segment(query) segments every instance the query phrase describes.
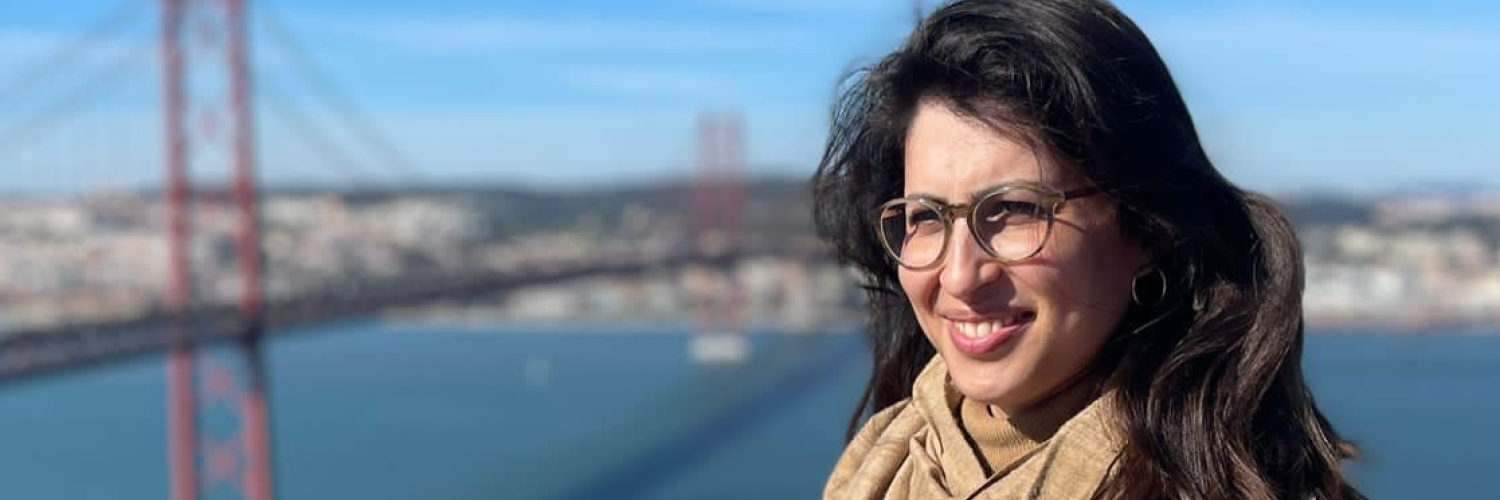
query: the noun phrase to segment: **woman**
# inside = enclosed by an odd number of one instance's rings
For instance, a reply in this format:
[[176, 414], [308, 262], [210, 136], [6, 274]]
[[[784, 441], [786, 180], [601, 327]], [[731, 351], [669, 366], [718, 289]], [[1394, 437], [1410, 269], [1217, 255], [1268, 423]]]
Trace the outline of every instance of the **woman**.
[[854, 78], [836, 107], [828, 148], [814, 179], [816, 220], [821, 234], [867, 281], [875, 369], [850, 429], [851, 441], [824, 491], [827, 499], [895, 498], [1361, 499], [1341, 471], [1341, 440], [1315, 404], [1301, 374], [1303, 272], [1296, 235], [1268, 199], [1236, 188], [1216, 171], [1199, 143], [1191, 118], [1161, 58], [1138, 27], [1105, 1], [960, 1], [939, 9], [918, 27], [904, 46]]

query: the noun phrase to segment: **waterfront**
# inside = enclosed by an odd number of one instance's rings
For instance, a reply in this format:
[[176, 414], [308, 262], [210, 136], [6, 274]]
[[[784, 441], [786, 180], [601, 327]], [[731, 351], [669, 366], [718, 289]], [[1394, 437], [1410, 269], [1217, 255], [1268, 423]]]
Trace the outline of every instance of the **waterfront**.
[[[522, 189], [506, 184], [412, 186], [401, 190], [284, 189], [266, 193], [264, 203], [265, 290], [271, 300], [313, 297], [387, 279], [422, 280], [458, 274], [527, 273], [622, 262], [657, 263], [677, 251], [701, 244], [693, 228], [695, 183], [689, 177], [605, 188]], [[1374, 328], [1415, 332], [1491, 326], [1500, 320], [1500, 193], [1415, 192], [1394, 196], [1354, 196], [1331, 193], [1277, 196], [1278, 203], [1297, 228], [1307, 273], [1304, 308], [1308, 324], [1320, 329], [1352, 330]], [[696, 298], [737, 289], [751, 318], [771, 318], [792, 329], [857, 319], [864, 311], [854, 277], [831, 259], [809, 259], [827, 251], [811, 224], [812, 202], [805, 177], [766, 178], [745, 184], [741, 249], [762, 255], [719, 269], [664, 265], [633, 276], [610, 272], [505, 291], [482, 301], [423, 305], [445, 319], [459, 315], [506, 321], [577, 322], [580, 315], [612, 322], [621, 317], [673, 322], [698, 314]], [[89, 320], [123, 320], [165, 307], [167, 251], [165, 205], [152, 191], [126, 192], [45, 199], [0, 199], [0, 313], [9, 329]], [[192, 269], [199, 303], [233, 303], [241, 292], [231, 253], [236, 234], [232, 206], [201, 204], [193, 214]]]
[[[586, 494], [592, 485], [613, 481], [626, 498], [815, 498], [841, 446], [843, 426], [867, 367], [856, 335], [754, 335], [752, 362], [740, 368], [694, 365], [685, 358], [687, 334], [667, 331], [623, 335], [552, 330], [434, 331], [418, 327], [354, 323], [276, 338], [271, 349], [278, 484], [281, 499], [352, 498], [568, 498]], [[1353, 470], [1369, 497], [1378, 499], [1483, 498], [1500, 489], [1493, 458], [1500, 436], [1489, 424], [1500, 410], [1500, 336], [1444, 334], [1409, 336], [1374, 334], [1310, 337], [1305, 362], [1312, 385], [1329, 416], [1367, 455]], [[126, 363], [66, 373], [0, 389], [0, 480], [6, 499], [165, 499], [164, 372], [159, 358], [143, 358]], [[816, 373], [783, 398], [763, 398], [768, 386], [801, 374]], [[713, 437], [674, 443], [674, 435], [726, 430]], [[726, 411], [749, 416], [731, 421], [720, 419]], [[824, 363], [812, 373], [804, 369], [814, 360]]]

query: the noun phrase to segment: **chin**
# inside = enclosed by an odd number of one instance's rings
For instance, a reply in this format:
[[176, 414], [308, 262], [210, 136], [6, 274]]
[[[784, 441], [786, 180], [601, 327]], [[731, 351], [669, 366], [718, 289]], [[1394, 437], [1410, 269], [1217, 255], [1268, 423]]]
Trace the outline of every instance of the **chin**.
[[960, 355], [944, 356], [954, 386], [965, 398], [1006, 407], [1008, 402], [1017, 398], [1016, 374], [1010, 371], [1003, 361], [980, 361]]

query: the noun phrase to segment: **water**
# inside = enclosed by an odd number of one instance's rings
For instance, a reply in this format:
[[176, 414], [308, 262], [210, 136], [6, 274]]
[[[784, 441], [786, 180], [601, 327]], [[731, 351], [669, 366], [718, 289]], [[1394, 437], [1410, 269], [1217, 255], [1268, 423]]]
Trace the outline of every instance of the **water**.
[[[697, 366], [685, 359], [687, 335], [682, 333], [593, 334], [557, 331], [489, 333], [439, 332], [351, 323], [274, 341], [271, 350], [278, 489], [281, 499], [395, 499], [588, 498], [607, 491], [610, 498], [815, 498], [842, 445], [842, 430], [868, 366], [855, 335], [790, 336], [755, 334], [753, 362], [741, 368]], [[1500, 433], [1490, 425], [1500, 411], [1500, 336], [1311, 336], [1306, 361], [1311, 382], [1330, 418], [1367, 453], [1353, 473], [1365, 492], [1376, 499], [1500, 498]], [[29, 499], [166, 499], [164, 370], [158, 357], [32, 381], [0, 390], [0, 497]], [[795, 390], [773, 389], [775, 383], [788, 380]]]
[[1366, 457], [1354, 465], [1352, 473], [1361, 489], [1373, 499], [1500, 499], [1500, 429], [1494, 424], [1500, 421], [1500, 336], [1449, 335], [1445, 336], [1377, 336], [1311, 337], [1304, 366], [1321, 406], [1346, 438], [1358, 444]]

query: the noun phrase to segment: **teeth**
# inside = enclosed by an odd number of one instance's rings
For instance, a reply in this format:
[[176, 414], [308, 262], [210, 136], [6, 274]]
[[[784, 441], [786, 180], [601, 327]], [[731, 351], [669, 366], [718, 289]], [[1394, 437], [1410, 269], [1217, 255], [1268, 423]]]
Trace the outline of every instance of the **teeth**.
[[981, 323], [963, 322], [955, 322], [955, 325], [961, 334], [971, 338], [981, 338], [989, 335], [1002, 328], [1002, 324], [995, 322], [985, 322]]
[[955, 321], [954, 323], [958, 331], [969, 338], [981, 338], [992, 334], [1003, 328], [1014, 326], [1019, 324], [1032, 316], [1029, 312], [1020, 314], [1009, 316], [997, 321], [975, 322], [961, 322]]

